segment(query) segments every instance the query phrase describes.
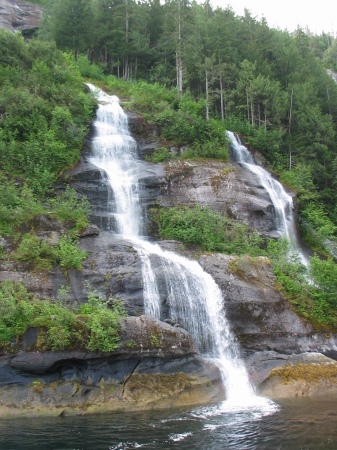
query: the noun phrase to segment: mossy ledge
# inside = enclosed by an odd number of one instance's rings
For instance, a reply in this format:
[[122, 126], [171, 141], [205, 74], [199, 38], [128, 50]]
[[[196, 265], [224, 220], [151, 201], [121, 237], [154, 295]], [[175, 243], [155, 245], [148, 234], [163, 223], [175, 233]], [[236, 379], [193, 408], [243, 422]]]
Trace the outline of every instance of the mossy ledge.
[[260, 393], [273, 399], [310, 397], [325, 396], [337, 396], [337, 362], [321, 362], [305, 364], [300, 362], [295, 365], [287, 364], [280, 368], [272, 369], [269, 375], [260, 387]]
[[122, 383], [112, 382], [106, 382], [102, 379], [95, 385], [88, 385], [74, 381], [62, 381], [50, 383], [34, 382], [28, 386], [14, 385], [0, 389], [0, 418], [51, 416], [68, 416], [104, 413], [113, 413], [198, 405], [216, 402], [218, 392], [211, 380], [198, 378], [197, 376], [189, 376], [181, 372], [169, 374], [134, 374], [125, 378]]

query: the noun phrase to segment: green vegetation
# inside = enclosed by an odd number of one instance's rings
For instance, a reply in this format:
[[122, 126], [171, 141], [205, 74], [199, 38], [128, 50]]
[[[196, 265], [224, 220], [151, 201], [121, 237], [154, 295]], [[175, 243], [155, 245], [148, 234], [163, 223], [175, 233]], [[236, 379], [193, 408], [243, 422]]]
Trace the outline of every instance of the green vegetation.
[[21, 283], [14, 283], [10, 281], [0, 283], [0, 346], [10, 351], [12, 342], [18, 341], [29, 327], [39, 327], [39, 332], [37, 342], [35, 346], [37, 350], [49, 350], [58, 351], [73, 348], [94, 351], [111, 352], [119, 347], [119, 319], [125, 315], [120, 303], [116, 300], [103, 301], [102, 296], [93, 291], [88, 293], [88, 302], [79, 306], [72, 310], [65, 306], [61, 301], [55, 302], [33, 298]]
[[[336, 70], [337, 40], [331, 35], [308, 36], [299, 28], [293, 34], [269, 28], [264, 19], [258, 21], [246, 10], [244, 16], [238, 18], [230, 8], [213, 9], [208, 1], [201, 5], [187, 0], [152, 1], [120, 0], [110, 3], [103, 0], [35, 0], [44, 6], [44, 15], [38, 39], [25, 44], [23, 37], [0, 30], [0, 235], [11, 235], [17, 244], [16, 260], [41, 269], [50, 269], [56, 262], [63, 268], [80, 268], [85, 254], [78, 250], [74, 232], [86, 228], [90, 211], [89, 203], [68, 188], [63, 195], [54, 195], [53, 188], [61, 173], [77, 162], [96, 103], [84, 90], [82, 76], [93, 80], [111, 92], [130, 99], [126, 107], [144, 114], [145, 123], [155, 127], [164, 144], [150, 159], [155, 162], [165, 162], [172, 156], [168, 148], [176, 146], [184, 150], [182, 157], [229, 159], [225, 130], [230, 129], [244, 136], [247, 144], [260, 150], [283, 182], [297, 192], [301, 228], [304, 240], [318, 252], [328, 254], [327, 241], [336, 242], [337, 226], [336, 190], [337, 184], [337, 87], [325, 68]], [[268, 242], [266, 251], [273, 264], [280, 288], [303, 316], [319, 324], [336, 327], [336, 263], [331, 259], [312, 258], [308, 276], [286, 241]], [[161, 209], [152, 213], [162, 236], [197, 245], [207, 251], [257, 255], [265, 254], [260, 237], [242, 225], [208, 209], [175, 207], [170, 210]], [[105, 309], [101, 311], [101, 321], [86, 318], [83, 322], [72, 312], [63, 307], [57, 312], [67, 326], [59, 336], [57, 328], [44, 324], [46, 332], [39, 335], [44, 348], [58, 348], [61, 342], [79, 342], [88, 348], [107, 348], [111, 338], [103, 334], [113, 321]], [[42, 308], [42, 303], [26, 294], [23, 288], [2, 285], [3, 306], [13, 299], [7, 308], [17, 314], [19, 333], [31, 308]], [[68, 232], [55, 244], [39, 240], [34, 233], [34, 218], [39, 215], [62, 222]], [[80, 339], [71, 334], [75, 329], [84, 331]], [[14, 322], [8, 321], [6, 327], [13, 331]], [[9, 258], [0, 247], [0, 258]], [[31, 232], [20, 237], [22, 230]], [[91, 336], [95, 336], [95, 343], [90, 343]], [[53, 308], [62, 307], [51, 302]]]
[[290, 243], [285, 239], [281, 239], [277, 241], [269, 240], [267, 253], [269, 258], [273, 264], [275, 274], [279, 284], [288, 299], [294, 306], [296, 311], [305, 318], [310, 320], [320, 329], [325, 327], [337, 329], [337, 285], [336, 280], [337, 270], [337, 266], [332, 259], [322, 260], [316, 255], [310, 259], [309, 271], [302, 265], [297, 254], [291, 251]]
[[153, 155], [151, 156], [147, 156], [146, 159], [148, 161], [155, 162], [153, 163], [165, 162], [171, 159], [168, 149], [165, 147], [161, 147], [157, 149], [156, 149]]
[[[176, 90], [167, 88], [156, 83], [152, 84], [142, 81], [130, 84], [111, 75], [106, 76], [100, 75], [99, 81], [107, 91], [117, 94], [122, 97], [127, 97], [131, 100], [124, 104], [124, 107], [143, 114], [148, 124], [156, 127], [162, 139], [166, 141], [171, 145], [175, 145], [180, 147], [188, 145], [187, 150], [182, 154], [183, 158], [203, 157], [207, 158], [228, 159], [228, 145], [225, 134], [225, 124], [215, 118], [205, 121], [204, 114], [205, 104], [204, 100], [197, 101], [188, 93], [183, 94], [181, 99], [177, 100]], [[170, 158], [164, 147], [156, 151], [152, 158], [153, 162], [162, 162]], [[80, 57], [78, 67], [82, 71], [84, 57]], [[84, 76], [88, 73], [86, 69], [82, 74]], [[90, 67], [98, 67], [94, 65]]]
[[82, 80], [70, 56], [60, 52], [53, 45], [34, 40], [26, 44], [20, 34], [16, 35], [0, 30], [0, 147], [1, 169], [6, 175], [22, 177], [36, 196], [41, 197], [51, 190], [53, 182], [61, 171], [77, 162], [85, 134], [95, 106], [95, 101], [82, 91]]
[[[96, 102], [83, 92], [82, 79], [72, 57], [61, 52], [53, 45], [34, 40], [27, 44], [20, 35], [0, 30], [0, 231], [0, 235], [13, 235], [17, 241], [22, 227], [34, 230], [34, 217], [43, 215], [50, 221], [59, 220], [72, 232], [83, 229], [87, 226], [91, 208], [86, 198], [78, 199], [76, 192], [68, 188], [62, 195], [52, 196], [53, 185], [62, 171], [77, 162], [87, 129], [95, 108]], [[16, 257], [18, 261], [33, 262], [38, 269], [50, 269], [56, 262], [63, 268], [80, 268], [85, 255], [77, 250], [77, 242], [72, 238], [62, 237], [57, 245], [53, 247], [48, 242], [40, 241], [33, 233], [24, 236], [19, 245]]]
[[218, 213], [214, 212], [207, 208], [201, 208], [197, 206], [193, 208], [183, 207], [161, 208], [152, 210], [152, 217], [159, 227], [159, 233], [161, 237], [169, 239], [176, 239], [188, 244], [196, 244], [206, 251], [213, 252], [220, 252], [230, 254], [240, 254], [259, 255], [264, 252], [260, 247], [263, 241], [256, 232], [248, 233], [248, 227], [231, 219]]
[[62, 269], [82, 269], [81, 261], [86, 259], [87, 254], [83, 251], [79, 251], [77, 246], [78, 242], [76, 239], [69, 237], [61, 236], [57, 245], [52, 245], [46, 240], [40, 240], [35, 234], [25, 234], [20, 243], [15, 256], [18, 261], [33, 263], [35, 268], [40, 269], [51, 269], [57, 262]]

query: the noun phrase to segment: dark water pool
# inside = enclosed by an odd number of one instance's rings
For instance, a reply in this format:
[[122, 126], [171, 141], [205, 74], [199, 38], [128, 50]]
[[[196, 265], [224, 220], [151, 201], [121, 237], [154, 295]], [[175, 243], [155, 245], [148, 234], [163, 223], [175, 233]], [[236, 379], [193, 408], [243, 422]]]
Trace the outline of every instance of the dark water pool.
[[243, 411], [221, 411], [221, 407], [199, 408], [191, 410], [173, 410], [142, 413], [122, 413], [110, 415], [56, 418], [10, 419], [0, 421], [0, 448], [8, 450], [84, 449], [107, 450], [140, 448], [149, 449], [169, 449], [173, 448], [188, 449], [297, 449], [337, 449], [337, 399], [318, 399], [316, 400], [297, 400], [280, 403], [278, 408], [271, 409], [268, 416], [254, 409]]

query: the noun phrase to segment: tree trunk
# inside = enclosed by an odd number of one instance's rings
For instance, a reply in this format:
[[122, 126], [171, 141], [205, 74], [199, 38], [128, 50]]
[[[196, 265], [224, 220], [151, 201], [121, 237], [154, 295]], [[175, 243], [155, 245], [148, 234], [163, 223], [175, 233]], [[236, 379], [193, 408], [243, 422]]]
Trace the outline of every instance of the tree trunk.
[[293, 96], [294, 86], [292, 86], [291, 99], [290, 109], [289, 122], [289, 127], [288, 132], [290, 135], [291, 131], [292, 114], [293, 102]]
[[327, 95], [329, 107], [329, 112], [331, 117], [332, 117], [332, 113], [330, 101], [329, 89], [327, 85]]
[[247, 87], [246, 89], [247, 105], [247, 112], [248, 124], [250, 121], [249, 106], [249, 101]]
[[251, 118], [252, 128], [254, 125], [254, 105], [252, 99], [251, 100]]
[[223, 87], [222, 76], [220, 73], [220, 93], [221, 109], [221, 116], [223, 122], [224, 120], [224, 96]]
[[183, 81], [182, 66], [181, 45], [181, 4], [180, 0], [178, 0], [178, 40], [177, 61], [176, 60], [177, 68], [177, 82], [178, 98], [182, 98], [182, 89]]
[[206, 120], [209, 121], [209, 112], [208, 95], [208, 73], [206, 68], [205, 72], [206, 82]]
[[125, 0], [126, 8], [126, 16], [125, 37], [126, 47], [126, 52], [124, 72], [124, 77], [127, 81], [129, 78], [129, 70], [128, 55], [129, 27], [129, 0]]
[[260, 107], [260, 103], [258, 103], [258, 114], [259, 128], [261, 127], [261, 116]]

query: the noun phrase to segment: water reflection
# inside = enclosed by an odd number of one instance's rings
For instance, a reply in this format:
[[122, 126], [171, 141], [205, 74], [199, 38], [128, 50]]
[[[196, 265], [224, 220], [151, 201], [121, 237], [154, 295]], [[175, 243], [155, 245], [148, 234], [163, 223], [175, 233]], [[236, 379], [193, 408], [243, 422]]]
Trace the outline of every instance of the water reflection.
[[4, 420], [0, 421], [0, 449], [27, 450], [31, 449], [38, 450], [52, 449], [63, 450], [85, 449], [106, 450], [142, 448], [147, 449], [168, 449], [172, 448], [189, 449], [201, 449], [270, 450], [278, 449], [297, 450], [301, 449], [306, 450], [322, 449], [333, 450], [337, 449], [337, 399], [319, 399], [317, 400], [298, 400], [282, 402], [278, 410], [268, 416], [263, 416], [257, 410], [236, 411], [220, 411], [221, 404], [218, 408], [218, 414], [210, 414], [211, 408], [199, 408], [191, 410], [175, 410], [155, 412], [76, 417]]

